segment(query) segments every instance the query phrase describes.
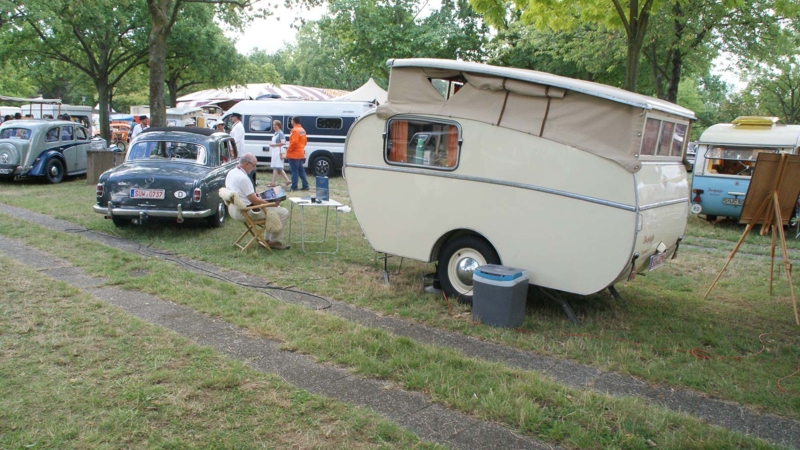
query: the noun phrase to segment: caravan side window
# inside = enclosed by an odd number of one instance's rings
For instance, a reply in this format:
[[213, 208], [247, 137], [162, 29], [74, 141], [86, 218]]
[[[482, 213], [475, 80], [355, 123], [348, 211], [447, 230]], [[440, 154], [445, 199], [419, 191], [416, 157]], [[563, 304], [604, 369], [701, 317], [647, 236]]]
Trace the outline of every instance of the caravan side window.
[[411, 165], [444, 170], [454, 170], [458, 164], [461, 145], [460, 128], [457, 123], [413, 118], [399, 118], [389, 120], [387, 138], [385, 144], [385, 159], [388, 164], [397, 165]]
[[255, 115], [250, 117], [248, 127], [249, 132], [272, 132], [272, 116], [257, 116]]
[[682, 155], [688, 128], [687, 124], [679, 123], [664, 119], [648, 117], [646, 121], [640, 151], [640, 156], [680, 157]]

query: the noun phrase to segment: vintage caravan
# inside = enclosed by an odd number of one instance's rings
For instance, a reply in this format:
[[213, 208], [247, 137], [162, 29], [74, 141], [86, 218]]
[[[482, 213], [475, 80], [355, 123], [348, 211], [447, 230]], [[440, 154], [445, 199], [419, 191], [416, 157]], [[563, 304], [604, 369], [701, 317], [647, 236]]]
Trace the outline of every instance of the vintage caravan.
[[226, 112], [222, 119], [226, 124], [226, 129], [230, 129], [231, 113], [241, 113], [245, 132], [245, 151], [255, 154], [260, 164], [268, 165], [271, 159], [269, 145], [273, 135], [272, 120], [280, 120], [283, 125], [283, 130], [288, 140], [291, 130], [290, 117], [299, 116], [308, 139], [305, 151], [306, 157], [306, 167], [313, 168], [314, 175], [325, 176], [331, 175], [342, 168], [344, 144], [347, 133], [357, 118], [374, 107], [370, 102], [303, 101], [297, 100], [256, 100], [239, 102]]
[[346, 144], [344, 174], [356, 216], [370, 244], [377, 251], [429, 262], [438, 261], [438, 279], [447, 293], [471, 302], [473, 269], [491, 262], [528, 270], [531, 284], [579, 294], [592, 294], [643, 271], [655, 269], [676, 252], [685, 230], [689, 207], [687, 174], [682, 158], [694, 113], [675, 104], [603, 85], [534, 71], [447, 60], [409, 59], [388, 61], [391, 71], [387, 103], [361, 117], [351, 129]]
[[696, 214], [702, 214], [710, 221], [714, 221], [720, 216], [739, 218], [758, 155], [763, 152], [780, 153], [797, 153], [800, 142], [800, 125], [779, 125], [776, 117], [762, 117], [746, 116], [737, 118], [731, 123], [713, 125], [703, 132], [699, 140], [692, 181], [692, 202], [691, 211]]

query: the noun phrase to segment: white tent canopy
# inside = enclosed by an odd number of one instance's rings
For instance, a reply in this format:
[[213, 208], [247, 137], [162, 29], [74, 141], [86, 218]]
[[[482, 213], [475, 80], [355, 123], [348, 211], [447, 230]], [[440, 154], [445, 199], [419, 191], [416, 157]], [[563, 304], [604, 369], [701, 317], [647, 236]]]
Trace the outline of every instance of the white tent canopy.
[[380, 104], [386, 103], [388, 96], [387, 91], [383, 90], [371, 77], [366, 83], [356, 90], [348, 94], [330, 99], [334, 101], [359, 101], [374, 102]]
[[326, 100], [346, 93], [346, 91], [284, 84], [279, 86], [268, 83], [258, 83], [241, 86], [235, 86], [223, 89], [215, 89], [205, 90], [182, 96], [177, 99], [178, 106], [201, 106], [211, 103], [219, 103], [229, 101], [253, 100], [261, 98], [272, 98], [314, 100]]

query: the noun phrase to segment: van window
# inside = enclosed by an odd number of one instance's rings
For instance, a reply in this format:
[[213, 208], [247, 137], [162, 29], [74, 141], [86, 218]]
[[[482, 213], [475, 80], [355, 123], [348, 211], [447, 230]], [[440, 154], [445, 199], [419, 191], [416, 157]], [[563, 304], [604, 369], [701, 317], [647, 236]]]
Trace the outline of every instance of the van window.
[[457, 124], [423, 119], [407, 119], [399, 118], [388, 121], [388, 137], [385, 144], [385, 159], [389, 164], [422, 166], [430, 168], [447, 169], [453, 170], [457, 165], [460, 149], [460, 129]]
[[320, 117], [322, 118], [317, 118], [316, 124], [316, 128], [321, 129], [342, 129], [343, 120], [340, 118], [324, 118]]
[[257, 116], [253, 115], [255, 116], [250, 116], [248, 130], [252, 132], [272, 132], [272, 116]]

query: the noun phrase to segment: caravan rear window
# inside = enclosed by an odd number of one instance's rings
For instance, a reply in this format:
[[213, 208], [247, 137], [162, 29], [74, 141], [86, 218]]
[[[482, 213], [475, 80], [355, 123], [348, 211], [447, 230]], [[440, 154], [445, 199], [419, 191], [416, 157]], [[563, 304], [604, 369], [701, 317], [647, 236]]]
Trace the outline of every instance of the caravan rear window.
[[412, 165], [445, 170], [453, 170], [457, 166], [461, 146], [460, 127], [454, 123], [414, 118], [410, 119], [397, 118], [388, 121], [388, 132], [385, 147], [385, 158], [388, 164], [403, 165]]
[[685, 139], [687, 134], [688, 125], [658, 118], [648, 117], [645, 126], [640, 152], [640, 156], [680, 157], [683, 151]]

